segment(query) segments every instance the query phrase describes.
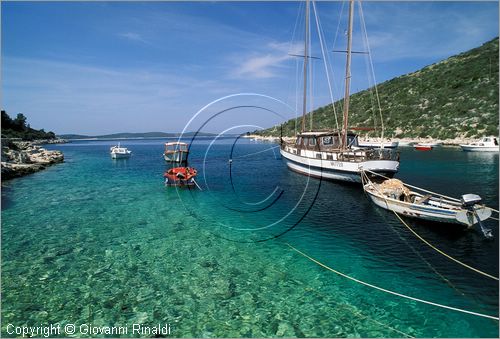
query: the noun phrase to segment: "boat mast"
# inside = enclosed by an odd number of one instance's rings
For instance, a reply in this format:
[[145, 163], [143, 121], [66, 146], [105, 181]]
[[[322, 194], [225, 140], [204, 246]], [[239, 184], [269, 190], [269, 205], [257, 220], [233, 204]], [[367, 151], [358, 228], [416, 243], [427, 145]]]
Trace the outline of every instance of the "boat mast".
[[347, 35], [348, 39], [347, 44], [347, 54], [346, 67], [345, 84], [345, 88], [343, 116], [343, 141], [342, 143], [343, 149], [347, 149], [347, 134], [348, 124], [349, 104], [351, 72], [350, 73], [351, 63], [351, 56], [352, 40], [353, 22], [354, 0], [349, 0], [349, 10], [348, 31]]
[[307, 105], [307, 71], [308, 57], [309, 35], [309, 0], [306, 0], [306, 4], [305, 25], [305, 29], [304, 52], [304, 57], [303, 80], [303, 112], [302, 121], [301, 132], [305, 132], [305, 118], [307, 110], [306, 103]]

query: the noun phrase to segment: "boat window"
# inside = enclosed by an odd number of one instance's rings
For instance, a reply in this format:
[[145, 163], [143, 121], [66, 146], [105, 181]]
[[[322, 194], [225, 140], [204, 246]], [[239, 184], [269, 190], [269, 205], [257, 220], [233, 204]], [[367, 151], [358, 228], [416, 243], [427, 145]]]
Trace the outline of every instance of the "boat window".
[[313, 138], [309, 138], [309, 145], [311, 146], [315, 146], [316, 144], [316, 138], [312, 137]]
[[348, 136], [348, 140], [347, 141], [349, 146], [358, 146], [358, 143], [357, 136]]
[[298, 137], [296, 141], [296, 145], [300, 145], [302, 142], [302, 137]]
[[490, 142], [490, 138], [486, 138], [485, 137], [484, 142]]
[[330, 136], [326, 136], [328, 137], [324, 137], [322, 138], [323, 144], [324, 145], [332, 145], [333, 143], [333, 138]]

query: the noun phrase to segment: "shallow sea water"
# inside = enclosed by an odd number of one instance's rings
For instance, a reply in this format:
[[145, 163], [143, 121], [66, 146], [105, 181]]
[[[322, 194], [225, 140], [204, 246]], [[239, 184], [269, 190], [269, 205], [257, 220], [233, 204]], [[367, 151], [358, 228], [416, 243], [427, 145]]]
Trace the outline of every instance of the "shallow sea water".
[[[310, 179], [287, 170], [275, 144], [228, 139], [214, 141], [201, 138], [192, 145], [190, 164], [199, 170], [198, 182], [204, 191], [163, 187], [162, 174], [168, 167], [162, 158], [162, 140], [121, 141], [134, 152], [129, 160], [111, 160], [107, 151], [114, 141], [85, 141], [47, 147], [65, 152], [65, 162], [33, 175], [3, 183], [2, 193], [2, 335], [6, 337], [6, 325], [11, 323], [17, 326], [57, 323], [92, 324], [98, 326], [124, 326], [136, 323], [151, 325], [170, 323], [172, 336], [181, 337], [497, 337], [499, 322], [403, 299], [356, 283], [323, 268], [291, 249], [290, 245], [336, 270], [377, 286], [415, 297], [476, 312], [498, 316], [498, 283], [465, 269], [434, 252], [409, 232], [391, 213], [377, 208], [364, 196], [361, 187]], [[439, 148], [428, 153], [402, 147], [399, 178], [413, 184], [453, 196], [472, 192], [481, 195], [489, 206], [498, 208], [498, 154], [472, 154], [453, 148]], [[488, 222], [495, 236], [494, 242], [484, 239], [478, 230], [461, 230], [434, 224], [409, 221], [410, 225], [427, 240], [460, 260], [498, 277], [498, 223]]]

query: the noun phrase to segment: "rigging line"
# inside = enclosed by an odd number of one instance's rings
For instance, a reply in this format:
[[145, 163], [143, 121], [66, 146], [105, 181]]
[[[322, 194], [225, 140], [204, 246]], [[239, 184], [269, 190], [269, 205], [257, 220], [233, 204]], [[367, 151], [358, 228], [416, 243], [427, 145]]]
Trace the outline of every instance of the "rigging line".
[[[332, 49], [335, 49], [335, 47], [341, 23], [341, 20], [343, 16], [344, 7], [346, 2], [342, 0], [341, 4], [342, 2], [341, 8], [339, 12], [339, 16], [337, 22], [337, 26], [332, 47]], [[333, 69], [332, 64], [328, 58], [332, 72], [332, 76], [335, 80], [334, 76], [334, 72]], [[338, 106], [339, 106], [338, 110], [340, 111], [342, 106], [341, 105], [340, 100], [338, 100]], [[333, 90], [335, 90], [336, 86], [335, 81], [333, 84]], [[342, 87], [338, 92], [341, 93], [342, 91]], [[339, 131], [339, 135], [340, 133], [340, 129], [338, 128], [336, 129]]]
[[[374, 83], [375, 95], [376, 95], [379, 111], [381, 122], [380, 120], [381, 126], [381, 137], [383, 143], [384, 135], [384, 129], [385, 129], [383, 121], [382, 112], [378, 90], [378, 87], [377, 87], [375, 74], [373, 66], [373, 62], [371, 54], [371, 51], [368, 39], [368, 37], [366, 29], [366, 25], [363, 12], [361, 1], [358, 0], [359, 11], [361, 19], [361, 25], [364, 29], [363, 30], [365, 40], [368, 53], [368, 57], [370, 62], [372, 75]], [[382, 143], [382, 147], [383, 149], [383, 145]]]
[[[337, 113], [335, 108], [335, 104], [333, 96], [333, 92], [327, 62], [328, 55], [325, 51], [323, 40], [323, 36], [322, 32], [320, 28], [320, 23], [316, 8], [315, 1], [312, 1], [316, 25], [318, 33], [322, 56], [323, 58], [325, 69], [329, 91], [331, 101], [337, 129], [340, 137], [340, 130], [339, 126]], [[333, 76], [333, 70], [332, 73]]]
[[247, 154], [235, 157], [232, 158], [232, 160], [236, 159], [243, 158], [254, 155], [266, 152], [272, 150], [276, 148], [278, 148], [281, 146], [277, 145], [279, 146], [274, 146], [263, 150]]
[[[375, 83], [371, 77], [370, 68], [368, 57], [364, 57], [365, 65], [366, 69], [366, 73], [368, 81], [368, 88], [367, 90], [369, 94], [370, 98], [371, 107], [373, 122], [374, 130], [377, 130], [377, 126], [376, 107], [375, 98], [373, 88]], [[365, 39], [363, 39], [363, 49], [367, 51], [366, 43]], [[362, 22], [362, 17], [361, 19], [360, 11], [358, 11], [358, 15], [360, 23]], [[362, 24], [360, 24], [362, 32], [365, 27], [364, 28]], [[367, 137], [369, 134], [369, 132], [367, 132]]]
[[350, 276], [346, 274], [336, 270], [324, 264], [301, 251], [296, 248], [288, 243], [284, 243], [293, 250], [301, 255], [306, 258], [320, 266], [336, 274], [353, 281], [371, 288], [390, 294], [414, 301], [438, 307], [450, 310], [486, 318], [493, 319], [498, 321], [500, 319], [498, 317], [471, 311], [459, 308], [437, 303], [422, 299], [414, 297], [390, 290], [371, 284]]
[[[439, 253], [451, 260], [469, 269], [494, 280], [499, 281], [499, 278], [482, 271], [471, 266], [449, 255], [436, 247], [422, 237], [411, 228], [395, 211], [389, 208], [388, 204], [387, 199], [384, 195], [379, 193], [384, 199], [386, 203], [387, 209], [393, 212], [396, 216], [403, 224], [405, 226], [418, 238], [430, 247]], [[365, 185], [363, 185], [363, 189], [365, 189]], [[366, 171], [364, 170], [361, 172], [363, 173]], [[366, 177], [367, 178], [366, 174], [364, 174]]]
[[[311, 61], [308, 63], [309, 69], [309, 95], [310, 101], [309, 99], [310, 125], [310, 129], [312, 132], [313, 128], [313, 117], [314, 109], [313, 98], [314, 100], [313, 93], [313, 88], [315, 78], [313, 72], [313, 60], [309, 60]], [[312, 41], [311, 39], [312, 35], [311, 24], [311, 20], [309, 20], [309, 30], [308, 28], [309, 36], [309, 53], [308, 51], [309, 56], [312, 56]], [[314, 4], [314, 0], [310, 2]]]
[[333, 50], [335, 47], [338, 35], [339, 29], [340, 29], [341, 19], [343, 15], [343, 14], [345, 3], [343, 0], [342, 3], [341, 9], [339, 15], [339, 17], [337, 21], [338, 22], [334, 38], [333, 45]]
[[[294, 133], [294, 135], [297, 135], [298, 103], [298, 94], [299, 80], [298, 82], [299, 76], [299, 63], [298, 59], [296, 59], [295, 66], [295, 91], [294, 95], [295, 107]], [[301, 1], [299, 4], [299, 8], [295, 22], [295, 24], [292, 35], [292, 38], [290, 42], [289, 50], [292, 50], [296, 35], [297, 28], [299, 24], [299, 21], [301, 21], [301, 15], [302, 9], [304, 5]], [[292, 87], [292, 84], [289, 86]]]

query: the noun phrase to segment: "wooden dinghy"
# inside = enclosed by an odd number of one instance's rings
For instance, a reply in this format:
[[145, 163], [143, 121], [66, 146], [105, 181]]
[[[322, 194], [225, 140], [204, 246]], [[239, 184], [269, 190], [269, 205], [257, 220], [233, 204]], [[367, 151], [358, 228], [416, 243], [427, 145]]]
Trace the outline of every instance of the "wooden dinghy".
[[484, 228], [481, 222], [489, 218], [492, 214], [492, 210], [481, 203], [482, 200], [480, 196], [473, 194], [465, 194], [459, 199], [448, 197], [406, 184], [397, 179], [386, 179], [378, 183], [371, 180], [364, 171], [362, 175], [363, 181], [363, 188], [373, 202], [380, 207], [405, 216], [437, 222], [446, 223], [459, 224], [470, 227], [479, 222], [486, 237], [491, 236], [491, 231]]

